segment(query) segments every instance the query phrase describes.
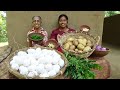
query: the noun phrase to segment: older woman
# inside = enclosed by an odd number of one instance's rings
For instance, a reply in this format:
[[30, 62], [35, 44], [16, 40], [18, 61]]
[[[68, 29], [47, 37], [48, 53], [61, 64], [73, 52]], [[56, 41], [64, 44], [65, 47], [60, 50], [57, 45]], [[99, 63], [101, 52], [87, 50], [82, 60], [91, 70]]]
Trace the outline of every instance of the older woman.
[[[64, 33], [69, 32], [75, 32], [77, 31], [68, 27], [68, 16], [64, 14], [62, 14], [58, 17], [58, 21], [59, 27], [52, 31], [50, 38], [50, 39], [54, 39], [54, 40], [58, 41], [57, 38], [58, 37]], [[62, 52], [61, 48], [59, 46], [57, 50]]]
[[[32, 28], [27, 34], [27, 36], [32, 33], [40, 33], [44, 35], [43, 43], [41, 44], [44, 44], [48, 39], [48, 34], [41, 26], [42, 20], [40, 16], [33, 16], [32, 21]], [[27, 38], [29, 48], [30, 47], [37, 45], [32, 41]]]

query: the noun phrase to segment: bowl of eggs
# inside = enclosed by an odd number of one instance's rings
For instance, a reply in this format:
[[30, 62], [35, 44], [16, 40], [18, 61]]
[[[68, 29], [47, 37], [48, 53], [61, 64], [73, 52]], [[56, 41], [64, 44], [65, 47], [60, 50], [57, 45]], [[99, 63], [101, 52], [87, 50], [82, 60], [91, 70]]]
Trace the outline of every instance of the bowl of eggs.
[[9, 72], [15, 76], [19, 79], [56, 79], [64, 73], [66, 69], [68, 62], [66, 58], [63, 54], [58, 51], [45, 47], [39, 46], [40, 47], [35, 47], [25, 48], [17, 50], [8, 57], [8, 62], [6, 63], [8, 67]]
[[102, 45], [97, 45], [95, 50], [94, 51], [91, 56], [99, 57], [103, 57], [107, 55], [110, 51], [110, 49], [100, 46]]

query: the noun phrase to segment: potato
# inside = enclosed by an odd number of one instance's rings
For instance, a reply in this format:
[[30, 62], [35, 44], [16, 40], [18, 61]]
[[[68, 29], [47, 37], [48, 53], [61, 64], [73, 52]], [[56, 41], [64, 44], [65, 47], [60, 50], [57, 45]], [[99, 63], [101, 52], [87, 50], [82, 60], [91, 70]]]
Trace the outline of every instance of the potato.
[[70, 41], [74, 41], [75, 38], [73, 37], [69, 37], [67, 40], [67, 42]]
[[73, 43], [76, 47], [79, 43], [78, 40], [74, 40]]
[[85, 38], [82, 36], [77, 37], [80, 39]]
[[66, 42], [70, 45], [72, 45], [74, 44], [70, 41]]
[[87, 40], [87, 45], [88, 43], [92, 44], [93, 43], [89, 40]]
[[75, 53], [75, 51], [73, 50], [69, 50], [69, 52], [71, 52]]
[[83, 50], [84, 49], [84, 45], [80, 44], [79, 43], [77, 47], [79, 50]]
[[78, 40], [79, 45], [82, 41], [83, 43], [83, 39], [78, 39]]
[[90, 46], [86, 46], [83, 51], [83, 52], [87, 52], [91, 50], [91, 47]]
[[65, 44], [64, 44], [63, 48], [67, 50], [69, 50], [70, 45], [67, 43]]
[[80, 50], [76, 48], [75, 51], [76, 52], [78, 52]]
[[69, 49], [72, 50], [76, 49], [75, 48], [74, 44], [73, 46], [72, 44]]
[[92, 45], [93, 44], [89, 43], [86, 45], [92, 47]]
[[89, 39], [87, 42], [87, 46], [90, 46], [91, 48], [92, 44], [92, 43]]
[[82, 45], [86, 46], [87, 42], [88, 41], [84, 38], [82, 43], [80, 44], [84, 44]]
[[83, 51], [82, 50], [78, 50], [78, 53], [83, 53]]
[[79, 44], [83, 44], [82, 45], [86, 46], [87, 41], [84, 37], [84, 39], [78, 39]]

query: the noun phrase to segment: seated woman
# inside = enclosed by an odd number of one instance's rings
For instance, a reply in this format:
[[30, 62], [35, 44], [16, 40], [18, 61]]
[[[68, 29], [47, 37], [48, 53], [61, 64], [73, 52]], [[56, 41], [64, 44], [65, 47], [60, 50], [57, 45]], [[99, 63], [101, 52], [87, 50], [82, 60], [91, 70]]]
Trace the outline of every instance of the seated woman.
[[[32, 33], [40, 33], [44, 35], [44, 38], [42, 44], [43, 46], [48, 39], [48, 34], [41, 26], [42, 20], [40, 16], [33, 16], [32, 21], [32, 28], [27, 34], [27, 36]], [[31, 47], [36, 45], [34, 42], [27, 38], [28, 46]]]
[[[58, 41], [57, 38], [59, 36], [63, 34], [63, 33], [70, 32], [75, 32], [77, 31], [68, 27], [68, 16], [64, 14], [62, 14], [58, 17], [58, 21], [59, 27], [57, 29], [53, 30], [51, 34], [50, 39], [54, 39], [54, 40]], [[61, 52], [62, 52], [62, 50], [59, 46], [57, 50]]]

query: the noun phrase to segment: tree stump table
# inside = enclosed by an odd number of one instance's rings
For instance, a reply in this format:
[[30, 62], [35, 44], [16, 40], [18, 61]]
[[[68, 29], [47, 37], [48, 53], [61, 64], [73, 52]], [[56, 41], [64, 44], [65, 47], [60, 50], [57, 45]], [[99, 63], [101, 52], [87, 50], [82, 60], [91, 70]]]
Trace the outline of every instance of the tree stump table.
[[96, 74], [95, 80], [96, 79], [105, 79], [109, 78], [111, 73], [111, 69], [110, 64], [105, 57], [94, 57], [92, 56], [88, 58], [91, 60], [95, 60], [96, 62], [94, 63], [100, 64], [98, 65], [102, 66], [102, 70], [93, 70]]

